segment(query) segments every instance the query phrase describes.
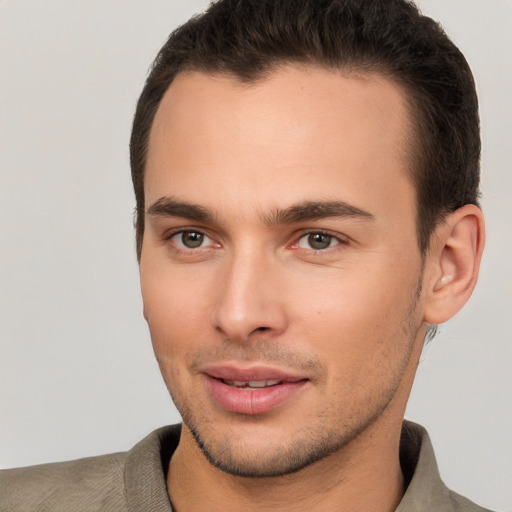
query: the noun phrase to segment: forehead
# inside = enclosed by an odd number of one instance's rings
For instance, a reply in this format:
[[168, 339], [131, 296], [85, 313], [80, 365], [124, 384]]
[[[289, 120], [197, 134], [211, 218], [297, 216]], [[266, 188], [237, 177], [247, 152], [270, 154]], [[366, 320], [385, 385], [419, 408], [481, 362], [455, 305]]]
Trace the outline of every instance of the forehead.
[[273, 72], [263, 79], [247, 85], [229, 76], [189, 72], [178, 75], [167, 91], [155, 116], [149, 142], [145, 189], [146, 205], [165, 195], [186, 194], [188, 199], [201, 203], [216, 200], [217, 205], [224, 201], [242, 206], [249, 197], [258, 197], [260, 205], [264, 201], [284, 203], [342, 194], [342, 200], [368, 203], [387, 194], [389, 189], [414, 195], [409, 176], [408, 133], [412, 132], [405, 93], [394, 82], [376, 74], [356, 75], [316, 68], [286, 67]]

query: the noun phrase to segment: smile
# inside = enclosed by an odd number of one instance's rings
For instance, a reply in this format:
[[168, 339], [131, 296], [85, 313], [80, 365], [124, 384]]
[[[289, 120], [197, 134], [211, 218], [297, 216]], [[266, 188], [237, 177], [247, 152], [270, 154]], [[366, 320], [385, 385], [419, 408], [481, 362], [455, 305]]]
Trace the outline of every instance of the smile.
[[279, 380], [269, 380], [251, 381], [247, 381], [227, 380], [221, 379], [223, 383], [229, 386], [245, 389], [259, 389], [277, 385], [282, 383], [285, 381]]
[[226, 412], [247, 415], [255, 415], [262, 414], [279, 409], [298, 397], [302, 391], [311, 382], [308, 378], [271, 368], [261, 366], [259, 367], [243, 368], [231, 365], [222, 365], [205, 368], [202, 372], [206, 390], [215, 406]]

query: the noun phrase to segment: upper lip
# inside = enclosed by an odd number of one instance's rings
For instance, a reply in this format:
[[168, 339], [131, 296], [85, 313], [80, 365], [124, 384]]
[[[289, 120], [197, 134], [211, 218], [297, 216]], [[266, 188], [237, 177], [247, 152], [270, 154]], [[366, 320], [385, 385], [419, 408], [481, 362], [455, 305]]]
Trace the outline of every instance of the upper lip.
[[231, 381], [265, 381], [269, 380], [290, 381], [297, 381], [307, 379], [307, 377], [268, 366], [256, 365], [258, 366], [240, 366], [233, 364], [224, 364], [220, 365], [208, 365], [201, 369], [201, 372], [206, 374], [213, 378]]

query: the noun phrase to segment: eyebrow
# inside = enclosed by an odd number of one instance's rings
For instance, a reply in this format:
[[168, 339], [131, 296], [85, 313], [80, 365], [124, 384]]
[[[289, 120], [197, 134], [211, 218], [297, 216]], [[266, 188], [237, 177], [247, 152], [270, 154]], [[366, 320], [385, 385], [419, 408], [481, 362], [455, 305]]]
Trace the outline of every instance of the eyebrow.
[[269, 225], [296, 223], [305, 221], [318, 220], [326, 218], [357, 218], [375, 221], [375, 216], [366, 211], [349, 204], [343, 201], [335, 200], [333, 201], [306, 201], [293, 205], [286, 209], [273, 211], [265, 218], [265, 222]]
[[210, 223], [216, 220], [216, 216], [209, 209], [201, 206], [177, 200], [171, 197], [161, 197], [147, 209], [147, 215], [151, 217], [177, 217], [184, 218], [200, 222]]
[[[282, 224], [289, 224], [328, 218], [355, 218], [373, 221], [375, 217], [371, 213], [342, 201], [337, 200], [333, 201], [309, 201], [301, 202], [284, 209], [275, 209], [263, 218], [264, 223], [270, 226]], [[209, 208], [175, 199], [171, 197], [161, 197], [147, 209], [147, 215], [151, 217], [179, 217], [199, 222], [212, 223], [217, 220], [217, 216]]]

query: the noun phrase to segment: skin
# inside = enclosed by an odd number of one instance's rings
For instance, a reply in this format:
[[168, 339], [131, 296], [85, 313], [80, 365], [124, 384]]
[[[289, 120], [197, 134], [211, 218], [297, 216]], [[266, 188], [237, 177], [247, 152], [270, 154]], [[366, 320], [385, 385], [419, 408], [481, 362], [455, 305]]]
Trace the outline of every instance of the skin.
[[[177, 75], [158, 109], [151, 132], [145, 181], [146, 223], [140, 266], [144, 310], [162, 375], [184, 421], [181, 441], [170, 463], [168, 487], [175, 510], [335, 510], [342, 502], [345, 510], [395, 510], [404, 492], [398, 454], [400, 428], [428, 323], [436, 323], [460, 308], [475, 283], [455, 287], [468, 272], [459, 271], [461, 259], [451, 240], [464, 240], [469, 263], [482, 246], [481, 219], [476, 208], [457, 213], [438, 229], [427, 259], [421, 257], [416, 241], [416, 196], [409, 174], [407, 135], [412, 131], [404, 93], [392, 82], [378, 75], [355, 76], [314, 68], [285, 67], [252, 85], [243, 85], [232, 78], [192, 72]], [[228, 412], [213, 399], [205, 382], [204, 368], [221, 363], [245, 369], [264, 364], [301, 377], [305, 383], [298, 392], [272, 410], [258, 415]], [[333, 204], [318, 218], [312, 218], [310, 204]], [[319, 249], [318, 239], [328, 246]]]

